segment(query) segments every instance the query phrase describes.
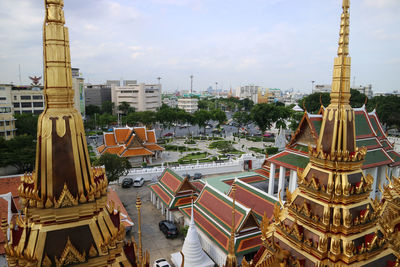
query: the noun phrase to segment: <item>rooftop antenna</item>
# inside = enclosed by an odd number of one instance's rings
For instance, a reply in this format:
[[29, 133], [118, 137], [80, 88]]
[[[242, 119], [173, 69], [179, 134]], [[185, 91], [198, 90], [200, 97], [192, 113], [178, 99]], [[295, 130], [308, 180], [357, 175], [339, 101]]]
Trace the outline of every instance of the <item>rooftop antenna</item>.
[[195, 76], [191, 75], [190, 77], [191, 81], [190, 95], [191, 96], [192, 96], [193, 88], [193, 77]]
[[22, 85], [21, 74], [21, 66], [19, 63], [19, 84]]
[[312, 85], [312, 89], [311, 87], [312, 91], [313, 94], [314, 86], [315, 81], [311, 81]]

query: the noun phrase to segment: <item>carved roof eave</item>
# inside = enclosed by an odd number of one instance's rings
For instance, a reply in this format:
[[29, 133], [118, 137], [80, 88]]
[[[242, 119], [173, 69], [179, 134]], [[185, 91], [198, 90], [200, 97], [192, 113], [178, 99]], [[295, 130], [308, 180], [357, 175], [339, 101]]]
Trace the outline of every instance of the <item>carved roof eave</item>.
[[308, 112], [304, 112], [304, 113], [303, 117], [298, 126], [296, 130], [292, 136], [289, 143], [285, 146], [288, 147], [294, 145], [298, 135], [302, 132], [301, 129], [301, 128], [305, 122], [304, 122], [305, 120], [308, 124], [308, 127], [309, 125], [313, 137], [315, 141], [316, 144], [318, 139], [308, 115]]

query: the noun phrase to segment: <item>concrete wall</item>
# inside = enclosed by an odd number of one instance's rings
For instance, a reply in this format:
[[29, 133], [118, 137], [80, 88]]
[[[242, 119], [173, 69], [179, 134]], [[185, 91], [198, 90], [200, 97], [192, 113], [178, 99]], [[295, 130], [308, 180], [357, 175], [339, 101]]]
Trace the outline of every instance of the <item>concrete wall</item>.
[[[203, 164], [181, 165], [177, 167], [169, 168], [180, 175], [188, 174], [192, 176], [195, 173], [202, 173], [203, 175], [220, 174], [234, 172], [239, 172], [244, 170], [244, 160], [252, 160], [252, 168], [255, 169], [260, 168], [263, 162], [264, 162], [264, 158], [258, 158], [254, 157], [250, 154], [243, 154], [239, 159], [226, 162], [222, 163], [207, 163]], [[120, 177], [119, 182], [122, 182], [123, 179], [129, 177], [129, 178], [142, 177], [147, 181], [156, 180], [162, 173], [166, 168], [166, 166], [160, 166], [162, 167], [133, 169], [125, 176]]]

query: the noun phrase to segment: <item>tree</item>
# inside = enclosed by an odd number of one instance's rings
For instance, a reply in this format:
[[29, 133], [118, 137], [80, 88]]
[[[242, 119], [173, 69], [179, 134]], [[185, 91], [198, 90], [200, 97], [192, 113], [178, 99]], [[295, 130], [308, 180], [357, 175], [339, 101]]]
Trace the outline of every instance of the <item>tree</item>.
[[241, 100], [241, 103], [245, 111], [250, 111], [254, 105], [254, 102], [251, 100], [247, 98], [243, 98], [245, 99]]
[[284, 106], [277, 106], [274, 104], [261, 103], [263, 104], [256, 104], [252, 109], [250, 115], [252, 119], [257, 125], [263, 133], [266, 129], [270, 129], [273, 123], [276, 123], [276, 127], [286, 128], [286, 123], [285, 121], [289, 118], [291, 113], [289, 108]]
[[208, 111], [204, 110], [199, 110], [194, 113], [194, 119], [195, 123], [200, 127], [198, 128], [204, 127], [204, 135], [205, 133], [205, 128], [207, 121], [211, 119], [210, 113]]
[[86, 106], [85, 109], [86, 115], [90, 117], [97, 113], [98, 115], [101, 112], [100, 107], [91, 104], [91, 105]]
[[102, 107], [101, 109], [102, 113], [106, 113], [111, 114], [113, 113], [114, 103], [113, 103], [110, 101], [105, 101], [103, 102], [102, 103]]
[[23, 113], [21, 114], [16, 114], [14, 115], [16, 119], [15, 126], [17, 129], [17, 135], [23, 135], [25, 134], [33, 137], [36, 138], [37, 134], [37, 130], [38, 116], [31, 113]]
[[248, 112], [244, 112], [240, 111], [239, 112], [235, 112], [232, 117], [235, 122], [239, 125], [238, 129], [238, 133], [241, 127], [245, 126], [251, 122], [251, 118], [249, 113]]
[[0, 162], [0, 166], [6, 166], [11, 165], [17, 168], [19, 173], [30, 172], [33, 170], [35, 162], [36, 148], [36, 144], [34, 136], [24, 135], [19, 135], [8, 141], [0, 140], [0, 155], [1, 153]]
[[227, 119], [226, 113], [223, 111], [219, 109], [216, 109], [212, 111], [212, 119], [219, 122], [219, 124], [220, 124], [224, 123]]
[[144, 125], [150, 128], [152, 128], [152, 125], [157, 121], [156, 118], [156, 113], [153, 111], [143, 111], [139, 112], [136, 113], [139, 113], [139, 122], [140, 122]]
[[118, 106], [118, 110], [122, 112], [125, 116], [126, 115], [130, 113], [135, 111], [135, 109], [134, 108], [130, 106], [130, 104], [125, 101], [124, 101]]
[[104, 165], [105, 166], [106, 174], [109, 182], [110, 181], [114, 181], [118, 179], [120, 177], [128, 174], [130, 168], [132, 168], [132, 167], [128, 159], [114, 154], [105, 153], [100, 156], [94, 163], [96, 166], [100, 166]]
[[101, 126], [102, 127], [106, 127], [110, 126], [110, 124], [117, 121], [117, 117], [112, 115], [108, 113], [104, 113], [99, 116], [99, 123]]
[[164, 104], [163, 104], [156, 114], [156, 121], [160, 123], [161, 129], [163, 130], [166, 128], [170, 128], [175, 120], [176, 118], [176, 110]]
[[314, 93], [305, 97], [298, 102], [301, 107], [305, 107], [306, 110], [311, 113], [317, 113], [321, 106], [321, 102], [319, 101], [322, 101], [322, 103], [325, 107], [329, 105], [330, 103], [330, 94], [328, 93]]
[[359, 108], [363, 106], [365, 103], [367, 99], [367, 97], [365, 94], [361, 93], [357, 90], [353, 89], [350, 89], [351, 95], [350, 99], [350, 103], [351, 107], [355, 108]]
[[388, 96], [377, 96], [368, 101], [367, 106], [368, 110], [371, 111], [375, 108], [381, 122], [387, 129], [391, 128], [395, 128], [400, 129], [400, 115], [396, 112], [400, 110], [400, 97], [393, 95]]

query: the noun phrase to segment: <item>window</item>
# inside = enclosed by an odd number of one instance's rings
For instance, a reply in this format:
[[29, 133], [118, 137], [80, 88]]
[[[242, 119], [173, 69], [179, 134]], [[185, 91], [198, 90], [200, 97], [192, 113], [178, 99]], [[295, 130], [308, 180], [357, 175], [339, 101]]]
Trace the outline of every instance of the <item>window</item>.
[[14, 96], [14, 100], [17, 100], [17, 96]]
[[11, 108], [5, 107], [1, 107], [0, 109], [0, 113], [11, 113]]
[[0, 97], [0, 100], [3, 100], [4, 101], [8, 99], [5, 97]]
[[35, 100], [39, 100], [43, 99], [43, 96], [41, 95], [34, 95], [33, 98]]
[[29, 95], [22, 95], [21, 98], [21, 100], [31, 100], [31, 96]]
[[22, 108], [32, 107], [32, 103], [30, 102], [22, 102], [21, 105]]
[[132, 93], [134, 91], [129, 90], [131, 91], [121, 91], [121, 93]]
[[20, 114], [25, 113], [32, 113], [31, 110], [24, 110], [20, 112]]
[[11, 135], [11, 131], [7, 131], [7, 136], [10, 136]]
[[17, 102], [13, 104], [15, 108], [19, 108], [20, 107], [20, 103]]
[[33, 102], [33, 107], [43, 107], [43, 102]]
[[36, 114], [37, 115], [42, 113], [44, 111], [42, 110], [34, 110], [34, 114]]
[[10, 121], [6, 121], [6, 126], [9, 126], [10, 125]]
[[4, 126], [4, 122], [2, 121], [0, 121], [0, 127], [3, 126]]

